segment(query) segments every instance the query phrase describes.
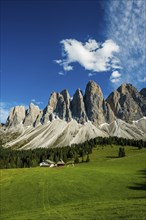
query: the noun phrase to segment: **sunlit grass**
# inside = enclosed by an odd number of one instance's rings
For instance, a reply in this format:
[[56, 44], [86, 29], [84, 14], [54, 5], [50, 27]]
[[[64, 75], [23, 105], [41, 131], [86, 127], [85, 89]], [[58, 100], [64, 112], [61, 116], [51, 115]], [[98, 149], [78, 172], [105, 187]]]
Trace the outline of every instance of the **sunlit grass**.
[[80, 163], [74, 167], [52, 168], [38, 168], [17, 169], [1, 170], [1, 219], [20, 220], [40, 220], [75, 219], [85, 219], [100, 219], [108, 220], [113, 219], [131, 219], [140, 220], [145, 219], [146, 192], [144, 187], [146, 164], [146, 149], [139, 150], [133, 147], [125, 147], [126, 151], [126, 157], [122, 158], [117, 158], [119, 146], [104, 146], [106, 147], [97, 146], [90, 157], [90, 163]]

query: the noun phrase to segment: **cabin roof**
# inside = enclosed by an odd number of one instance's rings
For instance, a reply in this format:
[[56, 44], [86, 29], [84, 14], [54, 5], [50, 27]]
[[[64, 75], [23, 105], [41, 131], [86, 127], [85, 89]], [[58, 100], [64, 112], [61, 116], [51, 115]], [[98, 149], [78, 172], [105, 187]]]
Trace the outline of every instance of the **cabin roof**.
[[64, 164], [63, 165], [65, 164], [63, 160], [61, 160], [57, 162], [57, 166], [58, 165]]
[[54, 164], [56, 163], [50, 160], [46, 160], [44, 161], [50, 164]]

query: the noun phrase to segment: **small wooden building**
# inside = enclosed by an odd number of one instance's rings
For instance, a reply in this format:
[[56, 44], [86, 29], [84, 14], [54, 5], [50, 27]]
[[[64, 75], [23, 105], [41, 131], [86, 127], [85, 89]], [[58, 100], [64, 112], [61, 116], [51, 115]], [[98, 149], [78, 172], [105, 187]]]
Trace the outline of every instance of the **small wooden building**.
[[41, 164], [40, 162], [40, 167], [54, 167], [55, 166], [55, 162], [54, 162], [50, 160], [47, 160], [43, 161]]
[[65, 164], [63, 160], [61, 160], [57, 162], [57, 167], [61, 167], [66, 165]]

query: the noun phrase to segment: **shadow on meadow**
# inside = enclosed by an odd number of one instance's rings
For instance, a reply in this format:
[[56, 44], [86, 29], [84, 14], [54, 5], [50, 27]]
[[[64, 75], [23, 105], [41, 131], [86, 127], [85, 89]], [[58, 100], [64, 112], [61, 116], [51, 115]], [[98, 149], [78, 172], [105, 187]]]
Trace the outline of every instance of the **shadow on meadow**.
[[119, 156], [108, 156], [105, 158], [116, 159], [114, 158], [119, 158]]
[[[142, 190], [146, 191], [146, 175], [146, 170], [140, 170], [139, 172], [138, 170], [138, 175], [140, 175], [142, 179], [143, 177], [145, 180], [145, 181], [144, 181], [141, 183], [134, 183], [134, 185], [132, 186], [128, 186], [129, 189], [136, 190]], [[146, 198], [146, 195], [145, 196]]]

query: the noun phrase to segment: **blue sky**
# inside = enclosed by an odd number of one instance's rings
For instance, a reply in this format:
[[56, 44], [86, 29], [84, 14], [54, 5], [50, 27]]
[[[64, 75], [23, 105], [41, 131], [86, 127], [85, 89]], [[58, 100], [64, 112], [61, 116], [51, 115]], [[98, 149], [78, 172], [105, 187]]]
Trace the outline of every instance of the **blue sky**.
[[38, 105], [42, 110], [49, 100], [50, 94], [54, 91], [60, 91], [67, 87], [71, 97], [77, 88], [81, 88], [84, 92], [86, 84], [89, 80], [95, 80], [101, 87], [105, 97], [112, 91], [124, 82], [131, 83], [139, 89], [146, 87], [146, 35], [146, 16], [146, 2], [143, 0], [120, 0], [105, 0], [100, 1], [96, 0], [76, 0], [72, 1], [62, 0], [52, 0], [26, 1], [28, 0], [13, 1], [1, 0], [1, 100], [0, 104], [1, 112], [1, 122], [5, 122], [6, 118], [11, 107], [15, 105], [23, 105], [27, 108], [30, 102]]

